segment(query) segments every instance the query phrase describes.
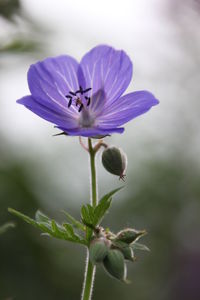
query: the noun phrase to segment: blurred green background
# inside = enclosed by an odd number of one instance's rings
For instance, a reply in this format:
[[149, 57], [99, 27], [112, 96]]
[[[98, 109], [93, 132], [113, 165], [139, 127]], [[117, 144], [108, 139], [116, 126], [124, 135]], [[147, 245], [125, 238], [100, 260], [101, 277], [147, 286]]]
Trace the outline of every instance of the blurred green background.
[[[0, 225], [9, 222], [15, 222], [16, 227], [9, 230], [0, 236], [0, 300], [65, 300], [76, 300], [80, 298], [85, 260], [85, 249], [69, 243], [41, 236], [39, 231], [8, 214], [7, 208], [12, 207], [32, 216], [38, 208], [60, 221], [65, 220], [61, 210], [65, 209], [79, 219], [80, 205], [89, 201], [89, 175], [87, 155], [79, 145], [78, 138], [52, 137], [56, 132], [54, 127], [17, 104], [15, 100], [29, 93], [26, 81], [26, 73], [30, 64], [46, 57], [67, 53], [79, 59], [88, 50], [98, 44], [105, 43], [126, 51], [134, 62], [134, 75], [129, 90], [147, 89], [153, 92], [160, 101], [159, 105], [143, 116], [127, 124], [125, 133], [107, 138], [105, 142], [121, 147], [128, 155], [128, 164], [126, 188], [115, 197], [111, 211], [105, 218], [104, 225], [109, 226], [114, 233], [124, 227], [129, 226], [141, 229], [146, 228], [149, 234], [142, 240], [151, 249], [150, 253], [138, 253], [138, 261], [128, 266], [128, 277], [131, 281], [131, 285], [124, 285], [112, 279], [98, 266], [93, 299], [98, 300], [102, 299], [145, 300], [200, 300], [200, 294], [200, 146], [199, 98], [200, 90], [199, 56], [200, 48], [200, 2], [193, 0], [105, 1], [80, 0], [66, 1], [0, 0], [0, 195]], [[101, 167], [99, 154], [98, 163], [99, 196], [119, 186], [118, 178], [109, 174]]]

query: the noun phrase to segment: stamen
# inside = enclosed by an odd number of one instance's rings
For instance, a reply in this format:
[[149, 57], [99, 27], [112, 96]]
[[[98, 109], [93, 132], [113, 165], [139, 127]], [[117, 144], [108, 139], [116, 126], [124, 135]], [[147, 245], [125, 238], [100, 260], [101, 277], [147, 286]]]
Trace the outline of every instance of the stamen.
[[76, 96], [76, 92], [69, 91], [71, 92], [68, 93], [74, 96]]
[[87, 105], [88, 107], [90, 105], [91, 99], [90, 97], [85, 96], [85, 99], [88, 100]]
[[87, 88], [87, 89], [82, 92], [85, 93], [91, 90], [93, 88]]
[[84, 90], [83, 89], [81, 85], [80, 88], [80, 89], [76, 91], [76, 94], [79, 93], [82, 95], [87, 92], [91, 90], [93, 88], [88, 88]]
[[82, 86], [79, 86], [79, 90], [76, 91], [76, 95], [78, 93], [80, 93], [82, 96], [83, 92]]
[[81, 102], [80, 108], [79, 106], [78, 112], [82, 112], [80, 111], [82, 110], [84, 106]]
[[[65, 97], [69, 99], [68, 106], [69, 109], [72, 104], [73, 100], [73, 96], [77, 98], [74, 99], [75, 101], [76, 108], [79, 104], [80, 105], [78, 111], [78, 112], [82, 112], [81, 111], [84, 107], [83, 103], [82, 102], [81, 98], [77, 97], [77, 95], [79, 92], [82, 96], [85, 92], [86, 93], [92, 89], [93, 88], [88, 88], [84, 90], [83, 90], [82, 86], [79, 86], [79, 90], [75, 91], [77, 92], [69, 91], [69, 94], [65, 95]], [[85, 96], [85, 98], [87, 101], [87, 106], [89, 106], [91, 101], [91, 98], [87, 96]]]
[[72, 98], [71, 98], [68, 103], [68, 108], [71, 106], [72, 102]]

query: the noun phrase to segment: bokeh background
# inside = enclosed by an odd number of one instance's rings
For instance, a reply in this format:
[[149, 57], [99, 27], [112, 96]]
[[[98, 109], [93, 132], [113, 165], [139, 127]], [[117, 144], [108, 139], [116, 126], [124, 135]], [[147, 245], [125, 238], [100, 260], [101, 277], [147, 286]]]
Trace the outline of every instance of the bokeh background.
[[[66, 53], [80, 59], [85, 52], [98, 44], [109, 44], [128, 53], [134, 64], [134, 75], [128, 91], [146, 89], [154, 93], [161, 103], [144, 115], [126, 125], [125, 133], [107, 138], [105, 142], [121, 147], [128, 155], [128, 164], [126, 188], [115, 197], [112, 208], [103, 223], [115, 232], [126, 226], [130, 226], [140, 229], [146, 228], [149, 234], [142, 240], [151, 249], [150, 253], [137, 253], [138, 261], [128, 266], [128, 276], [132, 283], [126, 286], [112, 279], [98, 266], [93, 299], [154, 300], [200, 300], [200, 294], [200, 138], [200, 105], [199, 101], [200, 89], [200, 2], [196, 0], [125, 0], [121, 1], [63, 0], [54, 1], [50, 0], [37, 1], [31, 0], [0, 0], [0, 226], [6, 222], [15, 222], [16, 227], [0, 235], [0, 300], [64, 300], [76, 300], [80, 298], [85, 260], [85, 249], [69, 243], [44, 237], [35, 229], [10, 215], [7, 211], [7, 207], [12, 207], [32, 216], [38, 208], [60, 221], [64, 221], [63, 208], [78, 218], [80, 205], [89, 201], [89, 175], [87, 154], [80, 146], [77, 138], [60, 136], [52, 137], [57, 132], [51, 124], [34, 115], [23, 107], [16, 104], [17, 99], [29, 93], [26, 78], [26, 74], [30, 64], [47, 57]], [[105, 172], [98, 156], [99, 196], [120, 185], [118, 178]]]

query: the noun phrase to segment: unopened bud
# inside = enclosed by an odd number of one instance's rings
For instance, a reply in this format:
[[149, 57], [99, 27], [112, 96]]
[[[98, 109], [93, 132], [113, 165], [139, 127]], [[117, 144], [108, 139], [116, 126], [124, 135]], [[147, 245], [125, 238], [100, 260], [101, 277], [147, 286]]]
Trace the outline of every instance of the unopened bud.
[[130, 247], [126, 247], [124, 248], [120, 248], [120, 250], [124, 256], [125, 259], [130, 261], [134, 261], [135, 259], [133, 249]]
[[120, 149], [116, 147], [108, 147], [103, 151], [102, 156], [102, 163], [105, 169], [112, 174], [116, 175], [120, 177], [120, 179], [124, 179], [125, 173], [124, 173], [126, 169], [127, 165], [127, 158], [124, 152]]
[[108, 253], [103, 262], [105, 268], [108, 273], [112, 276], [120, 280], [125, 281], [126, 277], [126, 265], [125, 263], [123, 254], [118, 250], [116, 249], [110, 249], [108, 252]]
[[89, 246], [90, 259], [93, 264], [95, 264], [103, 261], [106, 256], [107, 255], [110, 244], [111, 244], [110, 241], [102, 237], [103, 238], [95, 238], [95, 239], [91, 241], [90, 248]]
[[128, 228], [126, 229], [125, 229], [119, 232], [116, 237], [116, 240], [118, 240], [128, 244], [130, 244], [136, 241], [142, 236], [146, 234], [146, 231], [145, 230], [139, 231], [134, 229]]

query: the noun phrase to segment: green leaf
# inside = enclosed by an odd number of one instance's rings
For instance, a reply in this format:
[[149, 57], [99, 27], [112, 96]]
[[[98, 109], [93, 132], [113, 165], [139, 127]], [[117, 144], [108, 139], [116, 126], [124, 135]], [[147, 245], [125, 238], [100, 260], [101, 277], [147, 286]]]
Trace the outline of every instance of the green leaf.
[[69, 223], [64, 223], [63, 226], [68, 234], [70, 236], [74, 236], [74, 231], [72, 225], [68, 224]]
[[14, 215], [22, 219], [26, 222], [34, 226], [35, 227], [40, 228], [39, 224], [37, 224], [37, 222], [29, 217], [11, 208], [8, 208], [8, 211]]
[[15, 226], [15, 224], [10, 222], [8, 222], [0, 226], [0, 235], [6, 232], [8, 229], [16, 227]]
[[52, 220], [51, 222], [51, 226], [53, 233], [58, 234], [59, 233], [59, 229], [55, 221], [56, 220]]
[[146, 245], [139, 243], [136, 242], [130, 245], [131, 246], [133, 250], [139, 250], [146, 251], [150, 251], [150, 250]]
[[44, 214], [39, 210], [37, 210], [35, 216], [35, 220], [38, 222], [48, 222], [46, 223], [50, 222], [50, 221], [49, 217]]
[[66, 211], [62, 211], [66, 216], [72, 224], [73, 225], [78, 229], [79, 229], [83, 231], [85, 231], [85, 226], [80, 222], [73, 217], [67, 212]]
[[103, 218], [105, 214], [108, 210], [111, 204], [112, 198], [111, 199], [112, 195], [113, 195], [121, 189], [124, 187], [120, 187], [110, 192], [103, 196], [99, 202], [99, 203], [95, 208], [90, 205], [91, 204], [84, 205], [82, 206], [81, 211], [81, 217], [84, 224], [89, 227], [93, 228], [102, 221]]
[[87, 245], [87, 241], [83, 238], [75, 233], [73, 229], [72, 225], [68, 224], [61, 225], [59, 224], [54, 220], [49, 219], [48, 217], [39, 211], [36, 212], [36, 220], [32, 219], [29, 217], [9, 207], [8, 211], [18, 217], [22, 219], [28, 223], [38, 228], [42, 231], [43, 231], [43, 234], [60, 239], [67, 240], [72, 242], [79, 243], [85, 245]]
[[76, 233], [75, 233], [73, 228], [71, 224], [65, 223], [64, 222], [63, 226], [65, 229], [68, 236], [68, 239], [72, 239], [74, 241], [82, 244], [87, 245], [87, 241], [80, 236]]
[[112, 196], [124, 187], [120, 187], [120, 188], [115, 189], [112, 191], [103, 196], [99, 202], [99, 203], [96, 207], [94, 211], [94, 221], [93, 225], [97, 226], [96, 225], [101, 222], [105, 214], [108, 210], [110, 207], [112, 200]]
[[51, 223], [41, 222], [37, 222], [38, 228], [44, 232], [49, 234], [52, 235], [52, 230]]
[[89, 227], [95, 227], [93, 226], [94, 220], [94, 208], [89, 204], [85, 205], [83, 205], [81, 209], [81, 216], [83, 223]]

